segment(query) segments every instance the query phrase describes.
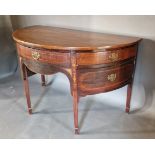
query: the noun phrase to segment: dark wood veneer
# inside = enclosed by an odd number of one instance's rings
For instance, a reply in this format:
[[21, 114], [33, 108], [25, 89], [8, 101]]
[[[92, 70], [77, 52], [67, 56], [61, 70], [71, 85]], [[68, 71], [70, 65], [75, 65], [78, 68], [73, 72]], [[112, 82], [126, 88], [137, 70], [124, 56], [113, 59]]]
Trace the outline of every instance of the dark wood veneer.
[[[93, 69], [81, 70], [78, 73], [79, 78], [78, 79], [78, 84], [79, 92], [86, 95], [88, 94], [92, 94], [109, 91], [119, 88], [120, 85], [122, 85], [128, 81], [131, 81], [132, 77], [133, 70], [134, 66], [133, 62], [130, 62], [130, 63], [120, 66], [104, 68]], [[110, 75], [114, 75], [114, 81], [111, 81], [109, 78], [108, 80], [108, 76], [112, 76]]]
[[50, 64], [60, 65], [66, 67], [70, 66], [70, 61], [67, 60], [70, 59], [70, 54], [69, 52], [65, 53], [57, 52], [53, 50], [53, 51], [46, 50], [44, 49], [40, 50], [27, 47], [22, 46], [18, 44], [17, 43], [17, 47], [19, 55], [20, 56], [24, 58], [26, 58], [34, 61], [33, 54], [33, 53], [37, 53], [39, 54], [39, 58], [35, 60], [38, 62], [42, 62]]
[[135, 57], [136, 55], [137, 49], [137, 45], [131, 45], [133, 46], [125, 47], [120, 49], [112, 50], [98, 50], [94, 52], [82, 53], [77, 53], [77, 64], [80, 65], [94, 65], [103, 64], [107, 64], [115, 62], [124, 60]]
[[130, 37], [117, 35], [98, 33], [52, 27], [42, 26], [32, 26], [16, 30], [13, 34], [13, 37], [16, 43], [17, 48], [19, 57], [19, 62], [21, 67], [21, 71], [24, 83], [25, 93], [27, 101], [28, 110], [31, 115], [32, 112], [29, 89], [28, 81], [28, 77], [37, 73], [41, 73], [41, 80], [44, 87], [46, 84], [45, 79], [45, 75], [48, 75], [60, 72], [64, 73], [68, 78], [70, 82], [71, 93], [73, 97], [74, 124], [75, 128], [75, 133], [78, 134], [79, 132], [78, 121], [78, 107], [79, 97], [94, 94], [100, 93], [117, 89], [124, 86], [128, 84], [127, 95], [126, 108], [126, 112], [130, 112], [130, 103], [133, 79], [134, 75], [135, 65], [138, 48], [138, 44], [141, 39], [136, 37]]

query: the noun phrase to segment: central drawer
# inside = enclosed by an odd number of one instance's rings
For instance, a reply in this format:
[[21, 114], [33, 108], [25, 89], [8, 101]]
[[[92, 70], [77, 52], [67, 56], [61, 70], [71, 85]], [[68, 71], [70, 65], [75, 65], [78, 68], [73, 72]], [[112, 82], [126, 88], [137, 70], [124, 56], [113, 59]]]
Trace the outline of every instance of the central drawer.
[[122, 86], [127, 84], [132, 78], [133, 71], [134, 67], [134, 62], [132, 61], [129, 63], [118, 66], [109, 67], [96, 69], [80, 69], [78, 72], [78, 88], [80, 95], [85, 94], [92, 94], [102, 92], [110, 91], [121, 87]]

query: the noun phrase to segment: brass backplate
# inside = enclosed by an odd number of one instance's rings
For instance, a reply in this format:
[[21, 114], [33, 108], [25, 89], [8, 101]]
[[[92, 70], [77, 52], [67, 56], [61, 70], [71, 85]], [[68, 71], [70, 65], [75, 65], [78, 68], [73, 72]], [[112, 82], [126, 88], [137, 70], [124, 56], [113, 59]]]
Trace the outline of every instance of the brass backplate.
[[33, 51], [32, 54], [33, 59], [37, 60], [41, 57], [40, 56], [39, 52], [35, 51]]
[[109, 55], [109, 59], [112, 61], [117, 61], [118, 59], [118, 53], [112, 53]]
[[114, 82], [116, 79], [116, 73], [108, 75], [107, 79], [112, 82]]

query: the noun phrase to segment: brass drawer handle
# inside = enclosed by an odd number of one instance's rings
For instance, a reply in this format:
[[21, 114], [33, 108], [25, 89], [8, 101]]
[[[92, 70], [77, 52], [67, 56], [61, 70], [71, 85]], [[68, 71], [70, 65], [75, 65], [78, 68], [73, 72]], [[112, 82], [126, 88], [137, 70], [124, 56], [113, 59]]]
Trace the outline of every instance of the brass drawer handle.
[[112, 53], [109, 55], [109, 59], [112, 61], [117, 61], [118, 59], [118, 53]]
[[36, 51], [33, 51], [32, 54], [33, 59], [38, 60], [40, 57], [40, 53]]
[[114, 82], [115, 81], [117, 76], [116, 77], [116, 73], [108, 75], [107, 79], [112, 82]]

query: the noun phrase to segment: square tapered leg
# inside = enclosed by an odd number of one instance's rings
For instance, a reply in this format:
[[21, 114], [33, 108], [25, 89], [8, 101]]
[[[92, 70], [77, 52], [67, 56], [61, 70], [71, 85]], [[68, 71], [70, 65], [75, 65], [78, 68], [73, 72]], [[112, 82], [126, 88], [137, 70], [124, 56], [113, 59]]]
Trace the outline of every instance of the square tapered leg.
[[24, 63], [23, 63], [21, 58], [19, 59], [21, 71], [22, 74], [24, 87], [26, 99], [27, 101], [27, 105], [29, 114], [32, 114], [31, 102], [30, 97], [29, 85], [27, 72], [27, 68]]

